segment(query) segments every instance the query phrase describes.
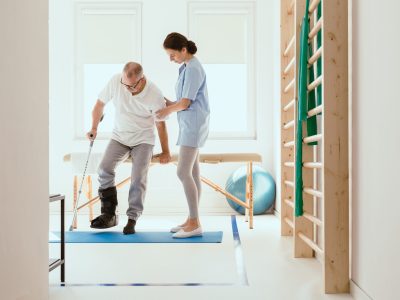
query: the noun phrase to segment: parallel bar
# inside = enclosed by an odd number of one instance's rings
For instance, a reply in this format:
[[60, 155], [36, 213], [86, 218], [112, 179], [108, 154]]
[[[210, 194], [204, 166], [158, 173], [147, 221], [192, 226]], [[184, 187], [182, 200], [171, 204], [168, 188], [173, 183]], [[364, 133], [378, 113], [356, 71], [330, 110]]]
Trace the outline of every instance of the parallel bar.
[[304, 168], [317, 169], [321, 169], [323, 168], [323, 164], [320, 162], [307, 162], [303, 163], [303, 165]]
[[295, 41], [295, 36], [293, 36], [293, 37], [290, 41], [285, 50], [283, 54], [284, 57], [288, 57], [287, 56], [292, 46], [294, 45]]
[[284, 221], [292, 228], [294, 228], [294, 224], [293, 223], [290, 219], [286, 217], [285, 219], [284, 217]]
[[284, 145], [282, 145], [286, 148], [289, 148], [294, 146], [295, 144], [295, 142], [293, 141], [289, 141], [291, 142], [284, 143]]
[[305, 187], [304, 189], [303, 187], [303, 192], [310, 195], [320, 198], [323, 198], [323, 193], [320, 191], [310, 188]]
[[313, 65], [321, 56], [322, 55], [322, 51], [323, 47], [321, 46], [310, 58], [308, 61], [309, 66]]
[[295, 83], [295, 79], [293, 79], [286, 87], [284, 90], [284, 93], [287, 93], [292, 87], [293, 89], [293, 87]]
[[315, 224], [319, 226], [323, 226], [323, 222], [321, 220], [314, 216], [308, 213], [303, 212], [303, 217], [307, 219]]
[[284, 182], [287, 186], [294, 187], [294, 182], [292, 181], [285, 180]]
[[283, 73], [285, 75], [287, 75], [292, 67], [294, 66], [296, 58], [294, 56], [293, 58], [288, 64]]
[[308, 110], [308, 117], [311, 117], [318, 114], [322, 112], [323, 108], [323, 107], [324, 106], [320, 105], [316, 107], [315, 108], [310, 110], [309, 112]]
[[284, 202], [289, 206], [293, 208], [294, 208], [294, 202], [288, 199], [284, 199]]
[[284, 162], [284, 166], [289, 167], [294, 167], [294, 162]]
[[321, 75], [310, 84], [308, 86], [308, 91], [310, 91], [314, 89], [319, 86], [322, 82], [322, 80], [323, 76]]
[[303, 140], [304, 143], [308, 143], [321, 141], [323, 139], [323, 135], [321, 134], [316, 134], [318, 135], [314, 135], [309, 137], [305, 137]]
[[289, 109], [295, 105], [295, 99], [292, 99], [283, 109], [285, 112], [289, 110]]
[[309, 7], [309, 14], [312, 14], [314, 12], [321, 0], [316, 0], [312, 1], [312, 2]]
[[293, 121], [290, 121], [284, 124], [283, 129], [285, 129], [285, 130], [290, 128], [293, 127], [294, 127], [295, 121], [296, 120], [291, 120]]
[[316, 252], [322, 256], [324, 251], [314, 242], [306, 236], [301, 232], [299, 232], [298, 235], [306, 244]]

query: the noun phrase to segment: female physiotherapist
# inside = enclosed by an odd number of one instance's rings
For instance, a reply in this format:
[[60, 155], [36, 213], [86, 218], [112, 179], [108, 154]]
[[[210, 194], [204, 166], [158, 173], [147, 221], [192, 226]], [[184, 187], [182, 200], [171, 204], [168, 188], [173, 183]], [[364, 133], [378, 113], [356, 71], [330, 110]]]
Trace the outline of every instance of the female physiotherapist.
[[206, 81], [206, 74], [200, 62], [194, 55], [197, 51], [195, 43], [179, 33], [170, 33], [166, 38], [163, 44], [164, 48], [169, 56], [170, 60], [182, 65], [179, 69], [179, 76], [176, 85], [176, 102], [167, 101], [167, 107], [157, 112], [157, 117], [163, 119], [172, 113], [177, 112], [179, 127], [179, 135], [177, 143], [180, 147], [177, 174], [183, 185], [189, 208], [189, 216], [183, 224], [171, 229], [174, 238], [184, 238], [202, 235], [202, 230], [199, 218], [198, 206], [201, 193], [201, 185], [199, 165], [199, 149], [204, 145], [209, 133], [209, 121], [210, 113]]

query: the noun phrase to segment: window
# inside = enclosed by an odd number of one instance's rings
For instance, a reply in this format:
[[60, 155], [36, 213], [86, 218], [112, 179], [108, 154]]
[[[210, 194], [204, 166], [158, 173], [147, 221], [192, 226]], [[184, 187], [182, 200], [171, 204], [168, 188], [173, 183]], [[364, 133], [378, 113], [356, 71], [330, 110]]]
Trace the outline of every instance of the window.
[[[75, 133], [76, 138], [83, 138], [86, 132], [91, 126], [91, 112], [100, 92], [112, 76], [122, 71], [124, 63], [133, 60], [141, 62], [141, 4], [127, 2], [123, 3], [99, 3], [77, 2], [75, 9], [75, 72], [76, 76], [75, 87], [76, 96], [75, 103], [76, 128]], [[107, 105], [105, 109], [105, 117], [99, 129], [99, 138], [108, 138], [112, 130], [114, 115], [114, 105]]]
[[254, 60], [254, 43], [253, 32], [254, 20], [252, 3], [205, 3], [198, 2], [189, 4], [189, 35], [198, 45], [198, 56], [204, 67], [207, 75], [208, 90], [212, 115], [210, 123], [210, 138], [215, 139], [234, 138], [252, 139], [256, 137], [255, 126], [255, 109]]

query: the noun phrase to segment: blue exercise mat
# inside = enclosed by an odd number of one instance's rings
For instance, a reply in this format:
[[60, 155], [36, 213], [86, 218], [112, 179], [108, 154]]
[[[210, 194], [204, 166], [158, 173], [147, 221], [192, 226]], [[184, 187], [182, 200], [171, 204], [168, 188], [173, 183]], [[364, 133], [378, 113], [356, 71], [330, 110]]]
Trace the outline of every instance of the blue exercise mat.
[[[172, 233], [166, 232], [140, 232], [130, 235], [125, 235], [121, 232], [117, 232], [107, 231], [103, 232], [87, 231], [65, 231], [65, 242], [68, 243], [221, 243], [223, 235], [222, 231], [212, 232], [204, 232], [203, 236], [180, 239], [173, 238]], [[60, 232], [52, 232], [59, 238], [55, 239], [50, 239], [49, 243], [60, 243]]]

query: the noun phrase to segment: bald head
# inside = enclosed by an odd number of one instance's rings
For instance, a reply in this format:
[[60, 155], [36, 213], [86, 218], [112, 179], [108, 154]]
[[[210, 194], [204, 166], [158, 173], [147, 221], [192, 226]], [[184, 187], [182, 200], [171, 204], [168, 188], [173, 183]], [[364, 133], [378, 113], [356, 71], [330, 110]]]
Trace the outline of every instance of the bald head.
[[135, 62], [129, 62], [127, 63], [126, 63], [123, 69], [123, 71], [128, 79], [135, 78], [141, 78], [143, 75], [143, 69], [141, 65]]

